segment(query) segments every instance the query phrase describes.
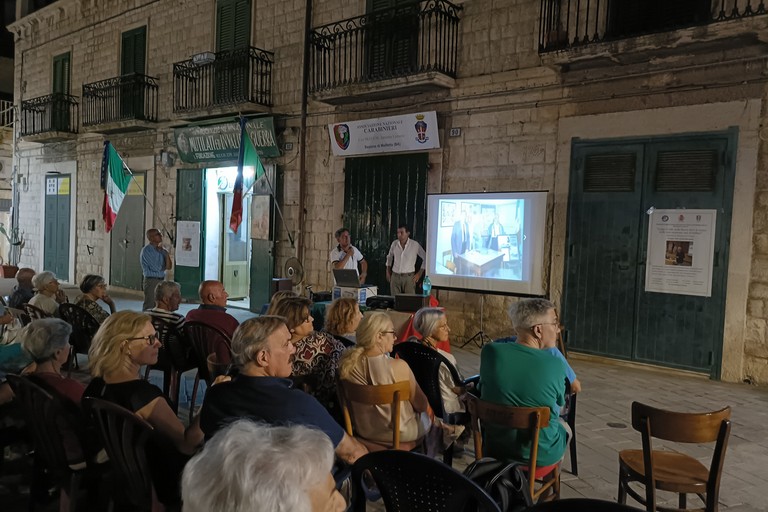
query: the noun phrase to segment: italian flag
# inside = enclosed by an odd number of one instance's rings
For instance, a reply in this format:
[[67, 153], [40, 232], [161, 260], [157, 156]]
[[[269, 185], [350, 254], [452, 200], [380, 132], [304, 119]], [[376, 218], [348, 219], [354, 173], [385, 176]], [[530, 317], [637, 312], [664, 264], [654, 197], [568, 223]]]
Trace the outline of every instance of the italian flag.
[[103, 215], [105, 224], [106, 232], [110, 232], [113, 227], [120, 208], [130, 183], [131, 177], [130, 169], [126, 166], [122, 159], [109, 141], [105, 141], [101, 172], [102, 186], [105, 192], [103, 206]]
[[241, 134], [236, 181], [233, 188], [233, 201], [229, 226], [233, 233], [237, 233], [242, 222], [243, 208], [243, 194], [244, 184], [243, 167], [254, 167], [254, 182], [265, 174], [265, 170], [261, 162], [256, 149], [246, 130], [246, 118], [242, 117], [240, 121]]

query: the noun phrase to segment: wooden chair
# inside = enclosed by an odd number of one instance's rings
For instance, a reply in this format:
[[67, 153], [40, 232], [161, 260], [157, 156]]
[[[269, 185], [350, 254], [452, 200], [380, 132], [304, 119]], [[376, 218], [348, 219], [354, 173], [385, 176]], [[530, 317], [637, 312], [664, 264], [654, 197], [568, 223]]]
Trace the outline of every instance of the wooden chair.
[[81, 483], [84, 477], [96, 478], [100, 472], [88, 444], [85, 418], [79, 408], [72, 402], [58, 395], [55, 391], [48, 389], [33, 377], [25, 377], [9, 374], [7, 378], [26, 419], [26, 425], [35, 446], [35, 468], [30, 499], [47, 491], [47, 479], [42, 476], [44, 468], [60, 489], [59, 508], [60, 512], [77, 510]]
[[36, 320], [45, 318], [49, 318], [52, 316], [43, 310], [31, 304], [27, 303], [22, 305], [24, 310], [30, 318], [32, 320]]
[[64, 303], [59, 306], [59, 314], [61, 318], [70, 324], [74, 328], [70, 337], [70, 343], [72, 346], [72, 356], [69, 365], [69, 374], [73, 366], [77, 366], [77, 354], [87, 354], [93, 337], [98, 330], [100, 326], [99, 322], [85, 309], [75, 304], [69, 303]]
[[[455, 386], [464, 387], [465, 383], [452, 363], [436, 350], [431, 349], [418, 342], [408, 341], [394, 345], [392, 354], [405, 361], [410, 367], [419, 386], [425, 394], [436, 417], [441, 418], [445, 423], [467, 425], [469, 421], [469, 415], [465, 413], [457, 413], [449, 414], [445, 413], [440, 385], [440, 373], [441, 365], [445, 365], [450, 372]], [[443, 455], [444, 463], [450, 466], [452, 465], [454, 443], [445, 450]]]
[[444, 512], [463, 512], [469, 510], [481, 512], [501, 512], [498, 506], [486, 492], [471, 480], [440, 462], [425, 455], [404, 451], [388, 450], [365, 454], [352, 466], [352, 511], [366, 511], [365, 484], [364, 475], [370, 474], [383, 499], [385, 509], [403, 512], [439, 511]]
[[[488, 424], [519, 430], [528, 430], [528, 437], [531, 441], [530, 456], [528, 460], [520, 461], [526, 463], [527, 467], [523, 468], [528, 475], [531, 496], [535, 503], [542, 497], [549, 499], [559, 499], [560, 493], [560, 472], [559, 463], [537, 468], [539, 431], [550, 423], [550, 409], [546, 407], [515, 407], [496, 404], [484, 401], [474, 395], [468, 394], [468, 407], [471, 417], [471, 427], [473, 434], [476, 460], [480, 460], [483, 456], [481, 427]], [[551, 489], [553, 495], [548, 497], [545, 493]], [[542, 483], [540, 487], [536, 490], [536, 482]]]
[[[716, 512], [718, 508], [719, 489], [725, 453], [730, 432], [730, 407], [708, 413], [682, 413], [660, 410], [638, 402], [632, 402], [632, 427], [642, 434], [642, 450], [624, 450], [619, 453], [619, 503], [626, 503], [627, 494], [645, 506], [647, 511], [666, 510], [686, 510], [686, 494], [695, 493], [704, 501], [706, 512]], [[710, 467], [705, 467], [699, 460], [683, 453], [653, 449], [652, 438], [679, 443], [716, 443]], [[656, 507], [656, 489], [677, 493], [679, 509]], [[634, 481], [642, 483], [645, 488], [645, 498], [628, 485]]]
[[153, 426], [132, 412], [111, 402], [95, 398], [84, 398], [82, 403], [85, 410], [91, 417], [96, 426], [101, 440], [109, 457], [112, 468], [117, 473], [121, 498], [135, 511], [158, 512], [164, 511], [165, 507], [158, 501], [153, 486], [150, 467], [145, 454], [146, 444], [153, 432]]
[[377, 451], [387, 449], [411, 450], [422, 445], [423, 439], [407, 442], [400, 442], [400, 418], [401, 402], [410, 400], [410, 384], [407, 380], [385, 385], [364, 385], [352, 383], [344, 380], [339, 380], [338, 392], [345, 428], [348, 435], [353, 436], [355, 431], [354, 426], [354, 415], [351, 409], [351, 402], [372, 406], [379, 405], [391, 405], [392, 442], [388, 444], [383, 444], [379, 441], [373, 441], [357, 436], [355, 437], [368, 447], [369, 451]]

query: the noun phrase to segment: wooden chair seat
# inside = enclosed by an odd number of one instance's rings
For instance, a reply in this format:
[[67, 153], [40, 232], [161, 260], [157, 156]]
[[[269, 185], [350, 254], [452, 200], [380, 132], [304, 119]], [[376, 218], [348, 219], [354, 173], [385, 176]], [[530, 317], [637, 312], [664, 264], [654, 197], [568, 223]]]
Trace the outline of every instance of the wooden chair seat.
[[[687, 494], [696, 494], [704, 503], [704, 508], [696, 508], [707, 512], [717, 512], [720, 482], [725, 453], [730, 432], [730, 406], [717, 411], [701, 413], [684, 413], [662, 410], [637, 402], [633, 402], [631, 415], [633, 428], [641, 434], [642, 450], [624, 450], [619, 453], [619, 477], [618, 502], [624, 504], [628, 495], [643, 504], [648, 512], [653, 512], [663, 509], [656, 505], [656, 489], [678, 493], [678, 509], [666, 508], [662, 510], [687, 510]], [[653, 450], [653, 438], [678, 443], [716, 443], [709, 469], [692, 456], [676, 452]], [[644, 487], [644, 496], [629, 484], [635, 481]]]
[[[653, 473], [657, 489], [678, 493], [702, 493], [706, 491], [706, 486], [709, 476], [709, 469], [700, 462], [692, 457], [681, 453], [669, 451], [653, 451]], [[619, 453], [620, 466], [636, 479], [645, 480], [643, 450], [624, 450]]]

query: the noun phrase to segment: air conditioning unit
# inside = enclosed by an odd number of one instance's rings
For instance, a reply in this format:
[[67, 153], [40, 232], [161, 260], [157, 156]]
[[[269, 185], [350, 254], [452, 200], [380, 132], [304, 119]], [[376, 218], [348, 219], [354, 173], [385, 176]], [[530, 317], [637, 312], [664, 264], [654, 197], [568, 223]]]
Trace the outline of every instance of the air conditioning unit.
[[215, 61], [215, 53], [211, 52], [204, 52], [193, 55], [192, 58], [193, 64], [199, 66], [210, 63]]

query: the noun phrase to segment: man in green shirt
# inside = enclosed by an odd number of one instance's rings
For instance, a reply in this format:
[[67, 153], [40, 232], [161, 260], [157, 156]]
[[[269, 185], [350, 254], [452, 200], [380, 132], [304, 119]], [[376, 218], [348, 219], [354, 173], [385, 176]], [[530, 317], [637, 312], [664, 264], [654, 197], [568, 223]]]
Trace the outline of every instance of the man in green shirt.
[[[545, 350], [555, 346], [559, 328], [554, 303], [544, 299], [528, 299], [514, 304], [510, 310], [510, 316], [518, 337], [516, 343], [492, 343], [482, 348], [479, 386], [482, 400], [498, 404], [525, 407], [549, 407], [551, 412], [549, 425], [540, 431], [539, 437], [537, 467], [546, 466], [559, 462], [563, 457], [569, 436], [566, 423], [558, 420], [560, 409], [565, 403], [565, 388], [566, 370], [561, 360], [551, 355]], [[490, 457], [523, 461], [529, 459], [531, 440], [526, 432], [487, 424], [484, 434], [484, 452]]]

